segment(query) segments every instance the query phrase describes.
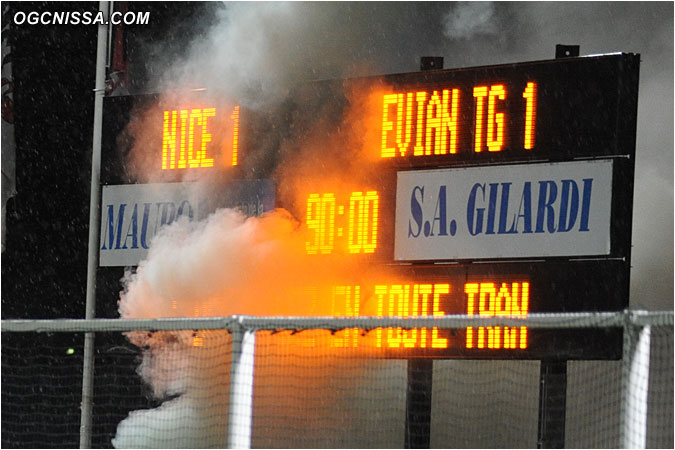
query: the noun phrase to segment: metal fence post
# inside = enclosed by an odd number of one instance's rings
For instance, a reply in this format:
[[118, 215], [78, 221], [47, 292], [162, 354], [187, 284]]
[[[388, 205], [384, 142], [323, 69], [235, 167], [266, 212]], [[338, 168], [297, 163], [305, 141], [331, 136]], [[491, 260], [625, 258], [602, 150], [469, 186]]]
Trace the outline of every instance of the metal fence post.
[[[99, 226], [100, 172], [103, 98], [105, 89], [108, 22], [110, 11], [110, 2], [99, 1], [99, 10], [104, 18], [104, 23], [98, 26], [96, 73], [94, 97], [95, 101], [92, 146], [92, 162], [90, 196], [90, 209], [87, 276], [85, 319], [91, 319], [95, 318], [96, 282], [96, 273], [98, 266]], [[83, 361], [82, 393], [81, 406], [80, 431], [79, 448], [91, 448], [93, 422], [94, 382], [94, 352], [95, 334], [88, 331], [85, 335]]]
[[253, 393], [255, 351], [255, 331], [246, 329], [239, 324], [233, 328], [230, 390], [229, 405], [227, 443], [227, 448], [236, 448], [247, 449], [251, 448], [252, 426]]
[[621, 421], [620, 440], [620, 448], [646, 448], [647, 430], [648, 397], [650, 350], [650, 339], [651, 327], [648, 325], [640, 327], [633, 323], [632, 313], [626, 311], [626, 319], [624, 329], [624, 347], [622, 365]]

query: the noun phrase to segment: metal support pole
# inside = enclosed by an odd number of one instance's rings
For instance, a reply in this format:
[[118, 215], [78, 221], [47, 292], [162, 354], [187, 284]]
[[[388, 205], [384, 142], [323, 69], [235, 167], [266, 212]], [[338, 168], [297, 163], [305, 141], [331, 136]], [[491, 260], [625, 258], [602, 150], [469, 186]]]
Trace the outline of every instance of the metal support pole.
[[[92, 162], [90, 196], [90, 210], [88, 252], [87, 283], [85, 319], [91, 319], [95, 318], [96, 282], [96, 273], [98, 265], [99, 228], [100, 172], [102, 123], [103, 98], [105, 90], [107, 33], [109, 14], [109, 2], [99, 1], [99, 11], [103, 14], [104, 23], [98, 26], [97, 56], [96, 65], [94, 116], [92, 147]], [[80, 435], [80, 448], [91, 448], [94, 383], [94, 347], [95, 333], [85, 333], [83, 364], [82, 393]]]
[[639, 329], [628, 320], [624, 329], [624, 350], [622, 362], [622, 386], [620, 448], [635, 448], [642, 449], [647, 448], [647, 427], [650, 345], [651, 327], [647, 325]]
[[228, 423], [227, 448], [236, 448], [251, 449], [252, 427], [253, 393], [255, 351], [255, 330], [245, 330], [240, 327], [234, 327], [233, 332], [230, 389]]
[[[433, 371], [433, 359], [408, 359], [407, 371], [406, 412], [405, 426], [404, 447], [409, 449], [430, 448], [430, 435], [431, 403]], [[438, 70], [443, 69], [443, 57], [421, 57], [421, 71]]]
[[432, 389], [433, 367], [433, 359], [410, 359], [408, 362], [406, 403], [405, 448], [413, 449], [430, 448], [430, 428]]
[[565, 438], [566, 389], [567, 385], [567, 361], [541, 361], [540, 379], [539, 417], [538, 440], [538, 448], [564, 448]]

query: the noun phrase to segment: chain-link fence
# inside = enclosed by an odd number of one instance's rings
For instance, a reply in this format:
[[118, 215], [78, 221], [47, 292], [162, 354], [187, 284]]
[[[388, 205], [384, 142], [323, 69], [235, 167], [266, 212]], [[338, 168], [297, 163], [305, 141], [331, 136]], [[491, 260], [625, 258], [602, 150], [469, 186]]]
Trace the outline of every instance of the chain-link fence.
[[[538, 329], [623, 329], [624, 343], [622, 360], [561, 362], [564, 374], [563, 397], [557, 404], [565, 409], [558, 419], [566, 447], [673, 447], [673, 313], [618, 313], [531, 315], [524, 319], [448, 316], [440, 318], [271, 318], [249, 317], [135, 320], [2, 321], [2, 447], [76, 447], [83, 441], [94, 447], [155, 447], [378, 448], [416, 447], [421, 441], [432, 447], [542, 447], [542, 423], [552, 416], [542, 406], [544, 362], [514, 359], [482, 360], [458, 359], [409, 360], [381, 352], [387, 335], [411, 338], [435, 330], [465, 331], [470, 325], [477, 331], [527, 326], [533, 332]], [[81, 420], [84, 332], [96, 333], [91, 421]]]

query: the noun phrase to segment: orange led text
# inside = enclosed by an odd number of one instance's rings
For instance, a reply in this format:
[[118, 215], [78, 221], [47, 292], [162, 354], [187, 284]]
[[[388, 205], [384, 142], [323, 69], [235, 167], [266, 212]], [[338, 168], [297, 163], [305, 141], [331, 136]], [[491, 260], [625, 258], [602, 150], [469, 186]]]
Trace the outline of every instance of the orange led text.
[[[213, 136], [211, 128], [213, 127], [211, 119], [216, 116], [216, 108], [193, 108], [195, 109], [167, 110], [163, 111], [162, 154], [161, 166], [163, 170], [215, 167], [214, 153], [219, 153], [212, 146]], [[231, 165], [235, 167], [238, 163], [239, 139], [239, 106], [235, 106], [230, 118], [232, 122], [231, 156]], [[229, 153], [229, 149], [223, 148], [223, 153]], [[230, 141], [225, 143], [229, 147]]]
[[[492, 317], [505, 317], [526, 318], [529, 308], [529, 282], [518, 282], [497, 284], [490, 282], [466, 283], [464, 290], [467, 297], [467, 315], [471, 316]], [[491, 349], [527, 349], [527, 327], [497, 327], [468, 327], [466, 333], [466, 348]]]
[[377, 191], [355, 191], [350, 194], [348, 205], [339, 204], [335, 193], [312, 193], [307, 197], [306, 218], [306, 225], [311, 234], [311, 239], [305, 243], [306, 253], [312, 255], [333, 253], [337, 241], [345, 244], [347, 252], [353, 254], [366, 254], [375, 252], [378, 242], [379, 216], [379, 195]]
[[[440, 155], [451, 155], [462, 151], [461, 145], [467, 146], [463, 151], [484, 152], [500, 152], [507, 146], [508, 128], [512, 123], [516, 123], [507, 111], [509, 95], [508, 88], [504, 84], [477, 85], [467, 92], [457, 88], [384, 94], [382, 98], [381, 143], [381, 158]], [[537, 84], [529, 81], [518, 100], [511, 98], [512, 111], [524, 112], [522, 119], [524, 123], [522, 149], [533, 150], [535, 143], [537, 99]], [[461, 144], [460, 134], [473, 138], [472, 143], [466, 140]]]

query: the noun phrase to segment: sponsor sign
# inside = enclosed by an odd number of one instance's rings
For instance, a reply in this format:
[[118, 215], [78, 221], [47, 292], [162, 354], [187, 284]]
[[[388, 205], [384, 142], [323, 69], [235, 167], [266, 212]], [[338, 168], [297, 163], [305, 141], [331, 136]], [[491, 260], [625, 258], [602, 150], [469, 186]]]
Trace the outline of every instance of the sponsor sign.
[[274, 208], [274, 183], [270, 180], [242, 180], [232, 182], [217, 195], [202, 191], [197, 183], [168, 183], [104, 186], [102, 195], [99, 266], [135, 266], [146, 257], [153, 238], [163, 226], [168, 225], [178, 220], [194, 221], [203, 219], [218, 208], [227, 207], [236, 207], [249, 216], [258, 215]]
[[395, 260], [402, 261], [554, 257], [575, 256], [609, 255], [612, 194], [612, 160], [594, 160], [590, 161], [480, 167], [399, 172], [397, 182], [395, 233]]

